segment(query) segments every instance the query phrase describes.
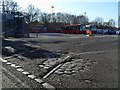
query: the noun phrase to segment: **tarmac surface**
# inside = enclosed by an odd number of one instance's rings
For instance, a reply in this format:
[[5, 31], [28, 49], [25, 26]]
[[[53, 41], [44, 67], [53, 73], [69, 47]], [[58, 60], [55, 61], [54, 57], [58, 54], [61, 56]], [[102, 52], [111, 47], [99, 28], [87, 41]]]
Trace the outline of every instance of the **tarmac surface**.
[[[46, 33], [47, 34], [43, 33], [36, 37], [36, 34], [32, 34], [31, 33], [30, 38], [12, 38], [4, 39], [2, 42], [2, 51], [3, 57], [2, 55], [3, 60], [0, 60], [4, 63], [2, 64], [3, 70], [3, 88], [10, 88], [10, 86], [14, 86], [12, 88], [44, 88], [48, 89], [53, 88], [51, 89], [60, 88], [118, 88], [118, 40], [119, 36], [117, 35], [97, 35], [93, 36], [79, 35], [78, 34], [74, 35], [70, 34]], [[11, 83], [6, 85], [6, 80], [13, 83]], [[5, 73], [8, 72], [10, 73]]]

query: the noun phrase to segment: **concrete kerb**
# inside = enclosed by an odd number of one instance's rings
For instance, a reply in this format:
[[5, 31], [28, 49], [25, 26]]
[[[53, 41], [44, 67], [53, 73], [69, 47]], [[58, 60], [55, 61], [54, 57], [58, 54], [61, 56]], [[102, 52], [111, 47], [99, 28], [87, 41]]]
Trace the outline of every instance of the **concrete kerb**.
[[[16, 68], [16, 70], [27, 76], [27, 77], [32, 79], [39, 83], [45, 88], [49, 90], [55, 90], [55, 87], [51, 85], [50, 84], [45, 82], [41, 79], [36, 77], [35, 75], [31, 74], [23, 69], [22, 68], [21, 66], [18, 66], [9, 62], [8, 61], [3, 59], [3, 58], [0, 57], [0, 61], [2, 61], [2, 62], [7, 64], [5, 65], [10, 65], [12, 67]], [[1, 88], [1, 87], [0, 86], [0, 88]]]

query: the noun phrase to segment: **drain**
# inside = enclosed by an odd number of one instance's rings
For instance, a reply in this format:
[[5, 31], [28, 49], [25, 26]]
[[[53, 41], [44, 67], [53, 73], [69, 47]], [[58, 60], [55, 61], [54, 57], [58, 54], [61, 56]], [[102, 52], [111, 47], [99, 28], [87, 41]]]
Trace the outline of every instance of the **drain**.
[[46, 78], [54, 72], [59, 68], [65, 63], [71, 61], [73, 57], [68, 56], [66, 57], [60, 62], [51, 69], [47, 74], [42, 77], [45, 78]]

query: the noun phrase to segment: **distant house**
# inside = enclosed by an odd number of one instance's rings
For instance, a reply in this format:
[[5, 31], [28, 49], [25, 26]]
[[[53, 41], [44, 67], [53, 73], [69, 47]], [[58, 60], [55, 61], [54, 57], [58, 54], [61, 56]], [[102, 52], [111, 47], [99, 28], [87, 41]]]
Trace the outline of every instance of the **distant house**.
[[1, 13], [0, 18], [0, 22], [2, 25], [2, 35], [6, 37], [20, 37], [25, 36], [26, 33], [25, 28], [24, 16], [18, 12], [14, 13]]

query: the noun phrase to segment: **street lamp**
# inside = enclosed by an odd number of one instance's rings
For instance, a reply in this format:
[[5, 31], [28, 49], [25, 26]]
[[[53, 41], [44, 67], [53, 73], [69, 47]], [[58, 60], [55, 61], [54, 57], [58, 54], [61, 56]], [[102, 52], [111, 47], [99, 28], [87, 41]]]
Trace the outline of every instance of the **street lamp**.
[[86, 24], [86, 12], [84, 13], [85, 15], [84, 19], [85, 21], [85, 26]]
[[52, 12], [53, 14], [53, 10], [54, 6], [51, 6]]
[[51, 6], [52, 11], [51, 22], [53, 22], [53, 10], [54, 6]]

